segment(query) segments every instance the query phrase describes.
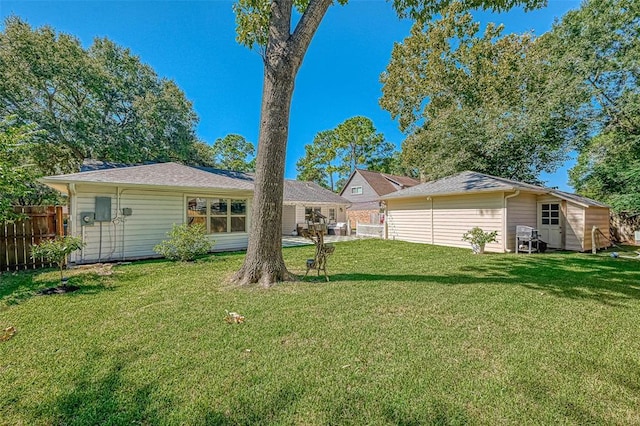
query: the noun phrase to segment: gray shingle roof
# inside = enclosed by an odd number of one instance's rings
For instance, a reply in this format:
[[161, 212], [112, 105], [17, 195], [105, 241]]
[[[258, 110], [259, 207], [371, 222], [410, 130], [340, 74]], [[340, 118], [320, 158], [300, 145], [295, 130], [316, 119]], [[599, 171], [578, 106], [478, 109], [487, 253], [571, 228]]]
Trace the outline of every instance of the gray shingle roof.
[[360, 169], [356, 169], [360, 174], [369, 184], [376, 193], [381, 196], [397, 191], [399, 186], [412, 187], [420, 183], [418, 180], [412, 178], [387, 174], [385, 173]]
[[171, 162], [117, 168], [103, 169], [78, 173], [46, 177], [42, 179], [42, 183], [69, 182], [122, 184], [200, 188], [209, 188], [253, 190], [253, 178], [238, 172], [233, 172], [218, 173], [211, 171], [207, 171]]
[[292, 180], [286, 179], [284, 183], [284, 202], [295, 202], [299, 201], [308, 202], [328, 203], [339, 204], [350, 204], [350, 201], [331, 191], [321, 187], [317, 183]]
[[[172, 163], [159, 163], [136, 166], [131, 166], [103, 168], [70, 174], [45, 177], [40, 180], [44, 183], [57, 184], [70, 182], [81, 183], [98, 183], [170, 187], [214, 189], [232, 189], [254, 191], [254, 175], [249, 173], [202, 167], [191, 167]], [[284, 189], [284, 201], [294, 202], [298, 201], [309, 202], [345, 204], [350, 204], [348, 200], [312, 182], [303, 182], [292, 180], [285, 180]]]
[[550, 194], [554, 195], [566, 200], [589, 206], [609, 208], [610, 206], [604, 203], [576, 194], [566, 192], [557, 190], [551, 190]]
[[409, 198], [422, 196], [449, 195], [483, 192], [508, 191], [522, 190], [537, 193], [554, 195], [560, 198], [575, 202], [586, 206], [609, 207], [604, 204], [578, 195], [555, 190], [521, 182], [470, 171], [466, 171], [461, 173], [433, 181], [427, 182], [402, 190], [381, 197], [382, 200], [391, 199]]

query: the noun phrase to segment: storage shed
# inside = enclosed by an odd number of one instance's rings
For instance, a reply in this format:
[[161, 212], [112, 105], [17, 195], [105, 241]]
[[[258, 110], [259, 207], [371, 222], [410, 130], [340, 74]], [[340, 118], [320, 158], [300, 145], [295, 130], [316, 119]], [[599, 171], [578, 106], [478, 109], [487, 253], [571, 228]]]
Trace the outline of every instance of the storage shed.
[[476, 225], [486, 232], [498, 231], [497, 243], [487, 244], [486, 251], [509, 252], [515, 250], [515, 233], [517, 225], [526, 225], [538, 229], [541, 239], [547, 243], [549, 248], [577, 251], [587, 251], [592, 249], [592, 230], [594, 226], [598, 228], [599, 240], [595, 242], [601, 247], [609, 244], [609, 207], [602, 203], [574, 194], [475, 172], [467, 171], [435, 181], [428, 182], [380, 197], [385, 205], [387, 219], [384, 238], [414, 242], [459, 247], [469, 247], [469, 243], [462, 240], [462, 235]]

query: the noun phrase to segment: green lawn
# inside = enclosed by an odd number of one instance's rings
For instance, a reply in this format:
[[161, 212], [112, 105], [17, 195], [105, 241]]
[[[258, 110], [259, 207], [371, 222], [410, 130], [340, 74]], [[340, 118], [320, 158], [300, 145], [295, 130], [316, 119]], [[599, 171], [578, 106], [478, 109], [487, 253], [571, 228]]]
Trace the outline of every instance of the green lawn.
[[[0, 327], [15, 326], [18, 331], [12, 339], [0, 343], [0, 422], [4, 424], [258, 424], [640, 424], [640, 260], [612, 259], [608, 254], [471, 255], [469, 250], [387, 241], [368, 240], [339, 244], [329, 262], [330, 284], [318, 280], [281, 284], [269, 290], [228, 286], [225, 279], [242, 264], [243, 253], [214, 255], [191, 265], [152, 261], [114, 267], [112, 276], [101, 276], [90, 270], [72, 272], [70, 283], [82, 288], [68, 295], [34, 296], [36, 290], [56, 284], [56, 271], [0, 275]], [[284, 249], [290, 270], [303, 274], [305, 259], [312, 256], [313, 246]], [[226, 309], [246, 315], [246, 323], [234, 326], [223, 321]]]

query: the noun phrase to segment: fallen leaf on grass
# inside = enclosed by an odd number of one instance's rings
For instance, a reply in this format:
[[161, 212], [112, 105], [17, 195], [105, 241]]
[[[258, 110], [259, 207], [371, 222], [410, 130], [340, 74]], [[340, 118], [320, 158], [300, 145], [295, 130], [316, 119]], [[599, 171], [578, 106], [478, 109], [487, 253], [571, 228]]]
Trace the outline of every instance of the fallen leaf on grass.
[[16, 333], [16, 331], [15, 327], [12, 326], [5, 328], [2, 335], [0, 335], [0, 341], [6, 341], [13, 337]]

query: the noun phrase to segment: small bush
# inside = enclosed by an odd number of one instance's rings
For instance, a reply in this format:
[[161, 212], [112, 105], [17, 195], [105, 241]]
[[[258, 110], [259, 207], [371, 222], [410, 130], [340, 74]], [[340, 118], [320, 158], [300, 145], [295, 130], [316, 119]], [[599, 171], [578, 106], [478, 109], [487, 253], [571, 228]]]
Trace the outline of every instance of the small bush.
[[483, 253], [485, 245], [493, 242], [497, 242], [497, 231], [488, 232], [484, 232], [480, 227], [475, 227], [463, 234], [462, 240], [470, 242], [474, 253]]
[[170, 260], [191, 261], [197, 257], [208, 253], [213, 248], [213, 242], [207, 238], [206, 229], [202, 224], [192, 225], [185, 224], [179, 225], [174, 224], [172, 230], [167, 233], [169, 239], [162, 242], [154, 247], [154, 251], [159, 254]]
[[58, 237], [52, 240], [45, 240], [31, 247], [31, 255], [33, 259], [43, 258], [47, 261], [56, 264], [60, 271], [61, 280], [64, 284], [63, 273], [63, 269], [65, 265], [67, 256], [73, 252], [81, 248], [85, 245], [79, 237], [64, 236], [66, 237]]

